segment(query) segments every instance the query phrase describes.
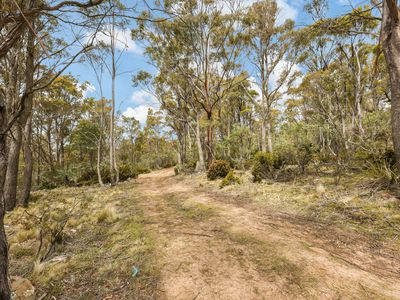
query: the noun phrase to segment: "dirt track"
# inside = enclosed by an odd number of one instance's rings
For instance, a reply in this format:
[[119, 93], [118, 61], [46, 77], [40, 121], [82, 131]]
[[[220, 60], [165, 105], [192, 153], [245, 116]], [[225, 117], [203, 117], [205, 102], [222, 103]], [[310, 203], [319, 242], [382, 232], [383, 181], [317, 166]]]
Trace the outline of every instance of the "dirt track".
[[173, 176], [173, 168], [140, 176], [135, 185], [149, 228], [157, 241], [158, 253], [161, 263], [161, 282], [158, 295], [160, 299], [342, 299], [400, 299], [400, 261], [399, 254], [381, 245], [373, 245], [368, 238], [355, 233], [345, 232], [331, 226], [325, 226], [306, 219], [260, 208], [248, 202], [234, 199], [218, 191], [208, 191], [191, 180]]

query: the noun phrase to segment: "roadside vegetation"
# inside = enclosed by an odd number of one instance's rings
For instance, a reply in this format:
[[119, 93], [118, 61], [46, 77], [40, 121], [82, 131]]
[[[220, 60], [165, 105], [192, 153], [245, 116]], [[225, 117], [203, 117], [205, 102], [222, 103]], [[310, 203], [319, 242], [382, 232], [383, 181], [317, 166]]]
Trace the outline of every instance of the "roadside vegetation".
[[[400, 7], [395, 0], [373, 1], [350, 6], [339, 14], [337, 1], [319, 0], [296, 1], [186, 0], [143, 1], [109, 0], [1, 0], [0, 10], [0, 300], [11, 300], [11, 281], [31, 280], [41, 299], [115, 299], [151, 299], [162, 295], [174, 299], [181, 295], [195, 300], [202, 292], [193, 295], [186, 284], [213, 286], [201, 274], [211, 274], [242, 298], [271, 290], [270, 298], [297, 294], [305, 298], [320, 295], [323, 289], [334, 290], [333, 298], [346, 298], [346, 292], [335, 288], [343, 279], [332, 283], [306, 247], [301, 252], [312, 265], [306, 271], [293, 250], [305, 243], [299, 225], [308, 233], [320, 229], [321, 239], [330, 241], [329, 230], [343, 230], [347, 235], [365, 238], [379, 249], [399, 249], [400, 216]], [[372, 295], [383, 295], [376, 269], [363, 269], [357, 264], [350, 282], [359, 283], [365, 270]], [[220, 263], [226, 273], [233, 267], [243, 267], [231, 284], [212, 267]], [[279, 242], [288, 232], [278, 224], [280, 216], [297, 230], [289, 245]], [[267, 220], [271, 215], [278, 239], [273, 240], [263, 222], [251, 223], [252, 216]], [[180, 269], [179, 259], [186, 259], [185, 266], [197, 265], [186, 281], [184, 274], [165, 267]], [[290, 19], [285, 10], [295, 6], [305, 23]], [[329, 282], [322, 288], [316, 284], [319, 272], [325, 274]], [[212, 299], [221, 296], [215, 286], [202, 296]], [[246, 282], [241, 282], [246, 266], [253, 272]], [[322, 242], [320, 261], [330, 261]], [[168, 247], [177, 257], [162, 253], [163, 246]], [[164, 284], [169, 277], [177, 280], [176, 286]], [[261, 225], [263, 235], [255, 233], [252, 227]], [[196, 252], [200, 237], [208, 239]], [[247, 230], [234, 230], [237, 221]], [[386, 259], [396, 266], [397, 255]], [[128, 102], [121, 89], [132, 93]], [[341, 266], [341, 277], [346, 275], [347, 266]], [[395, 287], [386, 294], [399, 296]], [[230, 251], [235, 255], [227, 257], [218, 255]], [[390, 287], [394, 278], [384, 277]], [[247, 262], [238, 262], [242, 252]], [[185, 254], [185, 246], [196, 254]], [[173, 262], [158, 262], [166, 257]]]

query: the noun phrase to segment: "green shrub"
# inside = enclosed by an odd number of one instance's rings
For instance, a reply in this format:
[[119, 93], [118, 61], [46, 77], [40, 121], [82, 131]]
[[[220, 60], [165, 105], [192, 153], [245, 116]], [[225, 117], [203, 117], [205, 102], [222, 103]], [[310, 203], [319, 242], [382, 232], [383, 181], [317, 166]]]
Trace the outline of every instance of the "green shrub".
[[[95, 184], [98, 182], [98, 178], [97, 169], [95, 168], [87, 168], [82, 171], [79, 177], [75, 182], [79, 185], [90, 185]], [[111, 182], [109, 166], [107, 165], [102, 165], [100, 170], [103, 183], [109, 183]]]
[[41, 175], [40, 185], [39, 183], [38, 189], [52, 189], [56, 188], [60, 186], [70, 186], [74, 185], [74, 181], [72, 180], [73, 176], [72, 172], [67, 170], [59, 169], [54, 169], [56, 170], [46, 172]]
[[120, 181], [125, 181], [129, 179], [137, 178], [139, 174], [135, 167], [131, 167], [133, 166], [126, 164], [124, 164], [119, 166], [119, 175]]
[[180, 166], [176, 166], [175, 169], [175, 174], [177, 175], [181, 173], [187, 174], [191, 174], [195, 172], [196, 170], [197, 160], [193, 160], [193, 159], [186, 162]]
[[262, 152], [258, 152], [255, 156], [252, 170], [253, 180], [255, 182], [259, 182], [264, 179], [270, 178], [271, 179], [275, 179], [276, 175], [276, 171], [282, 169], [284, 165], [284, 161], [282, 157], [278, 155], [270, 153]]
[[[77, 185], [88, 185], [97, 184], [98, 180], [97, 168], [89, 168], [84, 170], [83, 170], [80, 176], [77, 180]], [[135, 166], [127, 164], [122, 164], [118, 166], [119, 170], [119, 175], [120, 181], [125, 181], [131, 178], [138, 178], [136, 177], [145, 170], [139, 170]], [[109, 183], [111, 182], [109, 166], [107, 165], [101, 165], [101, 174], [103, 183]]]
[[214, 160], [209, 167], [207, 174], [207, 178], [210, 180], [214, 180], [219, 178], [223, 178], [226, 177], [230, 170], [230, 166], [229, 162], [222, 160]]
[[372, 172], [374, 176], [385, 181], [390, 184], [393, 184], [400, 181], [400, 175], [397, 170], [396, 166], [396, 162], [394, 150], [388, 149], [382, 152], [372, 153], [371, 152], [365, 162], [367, 169]]
[[222, 188], [229, 185], [240, 184], [241, 182], [239, 177], [235, 176], [233, 170], [231, 170], [222, 181], [220, 185], [220, 188]]
[[139, 174], [146, 174], [151, 172], [152, 171], [148, 168], [141, 165], [137, 165], [139, 166], [136, 166], [136, 172]]
[[296, 146], [296, 161], [302, 172], [304, 173], [307, 166], [311, 161], [313, 157], [313, 153], [314, 153], [312, 144], [310, 143], [302, 143]]

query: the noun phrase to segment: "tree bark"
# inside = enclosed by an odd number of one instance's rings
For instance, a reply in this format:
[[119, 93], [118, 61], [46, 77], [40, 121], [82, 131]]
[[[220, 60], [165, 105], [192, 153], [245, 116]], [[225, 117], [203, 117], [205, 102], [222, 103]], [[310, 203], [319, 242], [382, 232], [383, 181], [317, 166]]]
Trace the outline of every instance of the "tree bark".
[[381, 35], [382, 44], [390, 79], [391, 93], [391, 107], [392, 129], [392, 136], [397, 168], [400, 172], [400, 35], [399, 12], [396, 1], [392, 0], [385, 0], [383, 4], [382, 26]]
[[30, 116], [25, 126], [24, 133], [25, 142], [23, 148], [24, 146], [24, 170], [23, 185], [23, 189], [21, 201], [23, 206], [27, 206], [29, 202], [31, 189], [32, 185], [32, 174], [33, 170], [32, 159], [32, 116]]
[[0, 299], [5, 300], [11, 299], [11, 295], [10, 288], [8, 280], [8, 246], [4, 226], [5, 205], [4, 186], [5, 179], [7, 167], [7, 155], [6, 138], [7, 114], [6, 105], [3, 97], [0, 92]]
[[205, 171], [205, 164], [204, 157], [201, 140], [200, 121], [200, 115], [201, 114], [197, 113], [196, 118], [196, 139], [198, 151], [199, 161], [199, 165], [198, 171]]
[[[119, 174], [117, 165], [116, 161], [115, 144], [115, 132], [114, 128], [115, 122], [115, 91], [116, 69], [115, 53], [116, 47], [115, 26], [114, 13], [112, 17], [111, 42], [112, 68], [111, 72], [112, 82], [112, 103], [110, 121], [110, 154], [109, 158], [110, 162], [110, 176], [112, 184], [117, 184], [119, 181]], [[114, 178], [114, 172], [115, 174], [115, 181]]]
[[20, 126], [18, 122], [13, 125], [11, 137], [9, 139], [10, 146], [8, 156], [8, 163], [4, 187], [4, 194], [6, 203], [6, 210], [10, 211], [14, 209], [17, 203], [16, 199], [18, 179], [19, 162], [20, 152], [22, 137], [22, 131]]
[[262, 120], [261, 125], [261, 150], [262, 152], [266, 152], [267, 150], [266, 133], [266, 121], [264, 120]]
[[208, 112], [207, 113], [207, 122], [208, 120], [207, 129], [207, 138], [206, 143], [207, 147], [206, 151], [207, 155], [207, 165], [209, 166], [212, 162], [214, 158], [213, 143], [213, 133], [212, 116], [212, 112], [210, 111]]
[[[21, 203], [23, 206], [27, 206], [29, 201], [32, 183], [32, 172], [33, 168], [32, 163], [32, 116], [33, 99], [34, 95], [31, 91], [33, 87], [35, 67], [35, 46], [34, 48], [35, 40], [35, 36], [33, 32], [29, 30], [28, 34], [27, 49], [26, 70], [25, 75], [26, 93], [29, 93], [25, 100], [25, 109], [22, 115], [21, 126], [23, 125], [24, 129], [24, 166], [23, 189]], [[31, 1], [31, 5], [33, 5], [34, 1]]]
[[267, 137], [268, 152], [271, 153], [273, 152], [272, 134], [271, 122], [268, 116], [268, 119], [266, 123]]

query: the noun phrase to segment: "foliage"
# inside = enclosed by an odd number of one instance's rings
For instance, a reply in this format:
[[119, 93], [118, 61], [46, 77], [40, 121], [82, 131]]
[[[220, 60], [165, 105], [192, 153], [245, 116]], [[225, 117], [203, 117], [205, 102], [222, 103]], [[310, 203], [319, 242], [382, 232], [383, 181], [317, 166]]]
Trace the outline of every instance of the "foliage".
[[307, 166], [312, 160], [313, 158], [313, 145], [310, 143], [303, 143], [298, 145], [297, 144], [296, 150], [295, 157], [297, 164], [300, 168], [301, 172], [304, 173]]
[[240, 184], [241, 182], [240, 178], [236, 176], [235, 175], [232, 169], [225, 177], [222, 181], [220, 185], [220, 188], [226, 187], [227, 186], [236, 184]]
[[133, 166], [125, 164], [121, 165], [119, 165], [119, 169], [120, 175], [119, 173], [120, 179], [121, 181], [125, 181], [129, 179], [133, 179], [137, 178], [139, 174], [136, 168]]
[[57, 204], [50, 207], [46, 207], [46, 203], [42, 201], [41, 208], [34, 211], [26, 211], [26, 216], [21, 221], [24, 227], [28, 229], [36, 228], [38, 232], [36, 236], [38, 247], [36, 250], [36, 259], [40, 262], [47, 260], [57, 249], [64, 242], [65, 236], [65, 229], [69, 221], [76, 215], [79, 208], [83, 204], [79, 201], [75, 200], [67, 205], [67, 201], [63, 202], [59, 200]]
[[380, 179], [389, 184], [393, 184], [399, 182], [400, 176], [396, 167], [396, 162], [395, 155], [393, 150], [390, 149], [382, 152], [367, 153], [364, 162], [366, 167], [376, 178]]
[[207, 172], [207, 178], [210, 180], [215, 180], [219, 178], [223, 178], [227, 176], [231, 168], [230, 169], [230, 165], [227, 161], [221, 160], [214, 160], [210, 165]]
[[266, 152], [258, 152], [255, 156], [252, 170], [253, 180], [255, 182], [260, 182], [264, 179], [276, 179], [277, 171], [281, 169], [284, 165], [284, 160], [279, 155]]

